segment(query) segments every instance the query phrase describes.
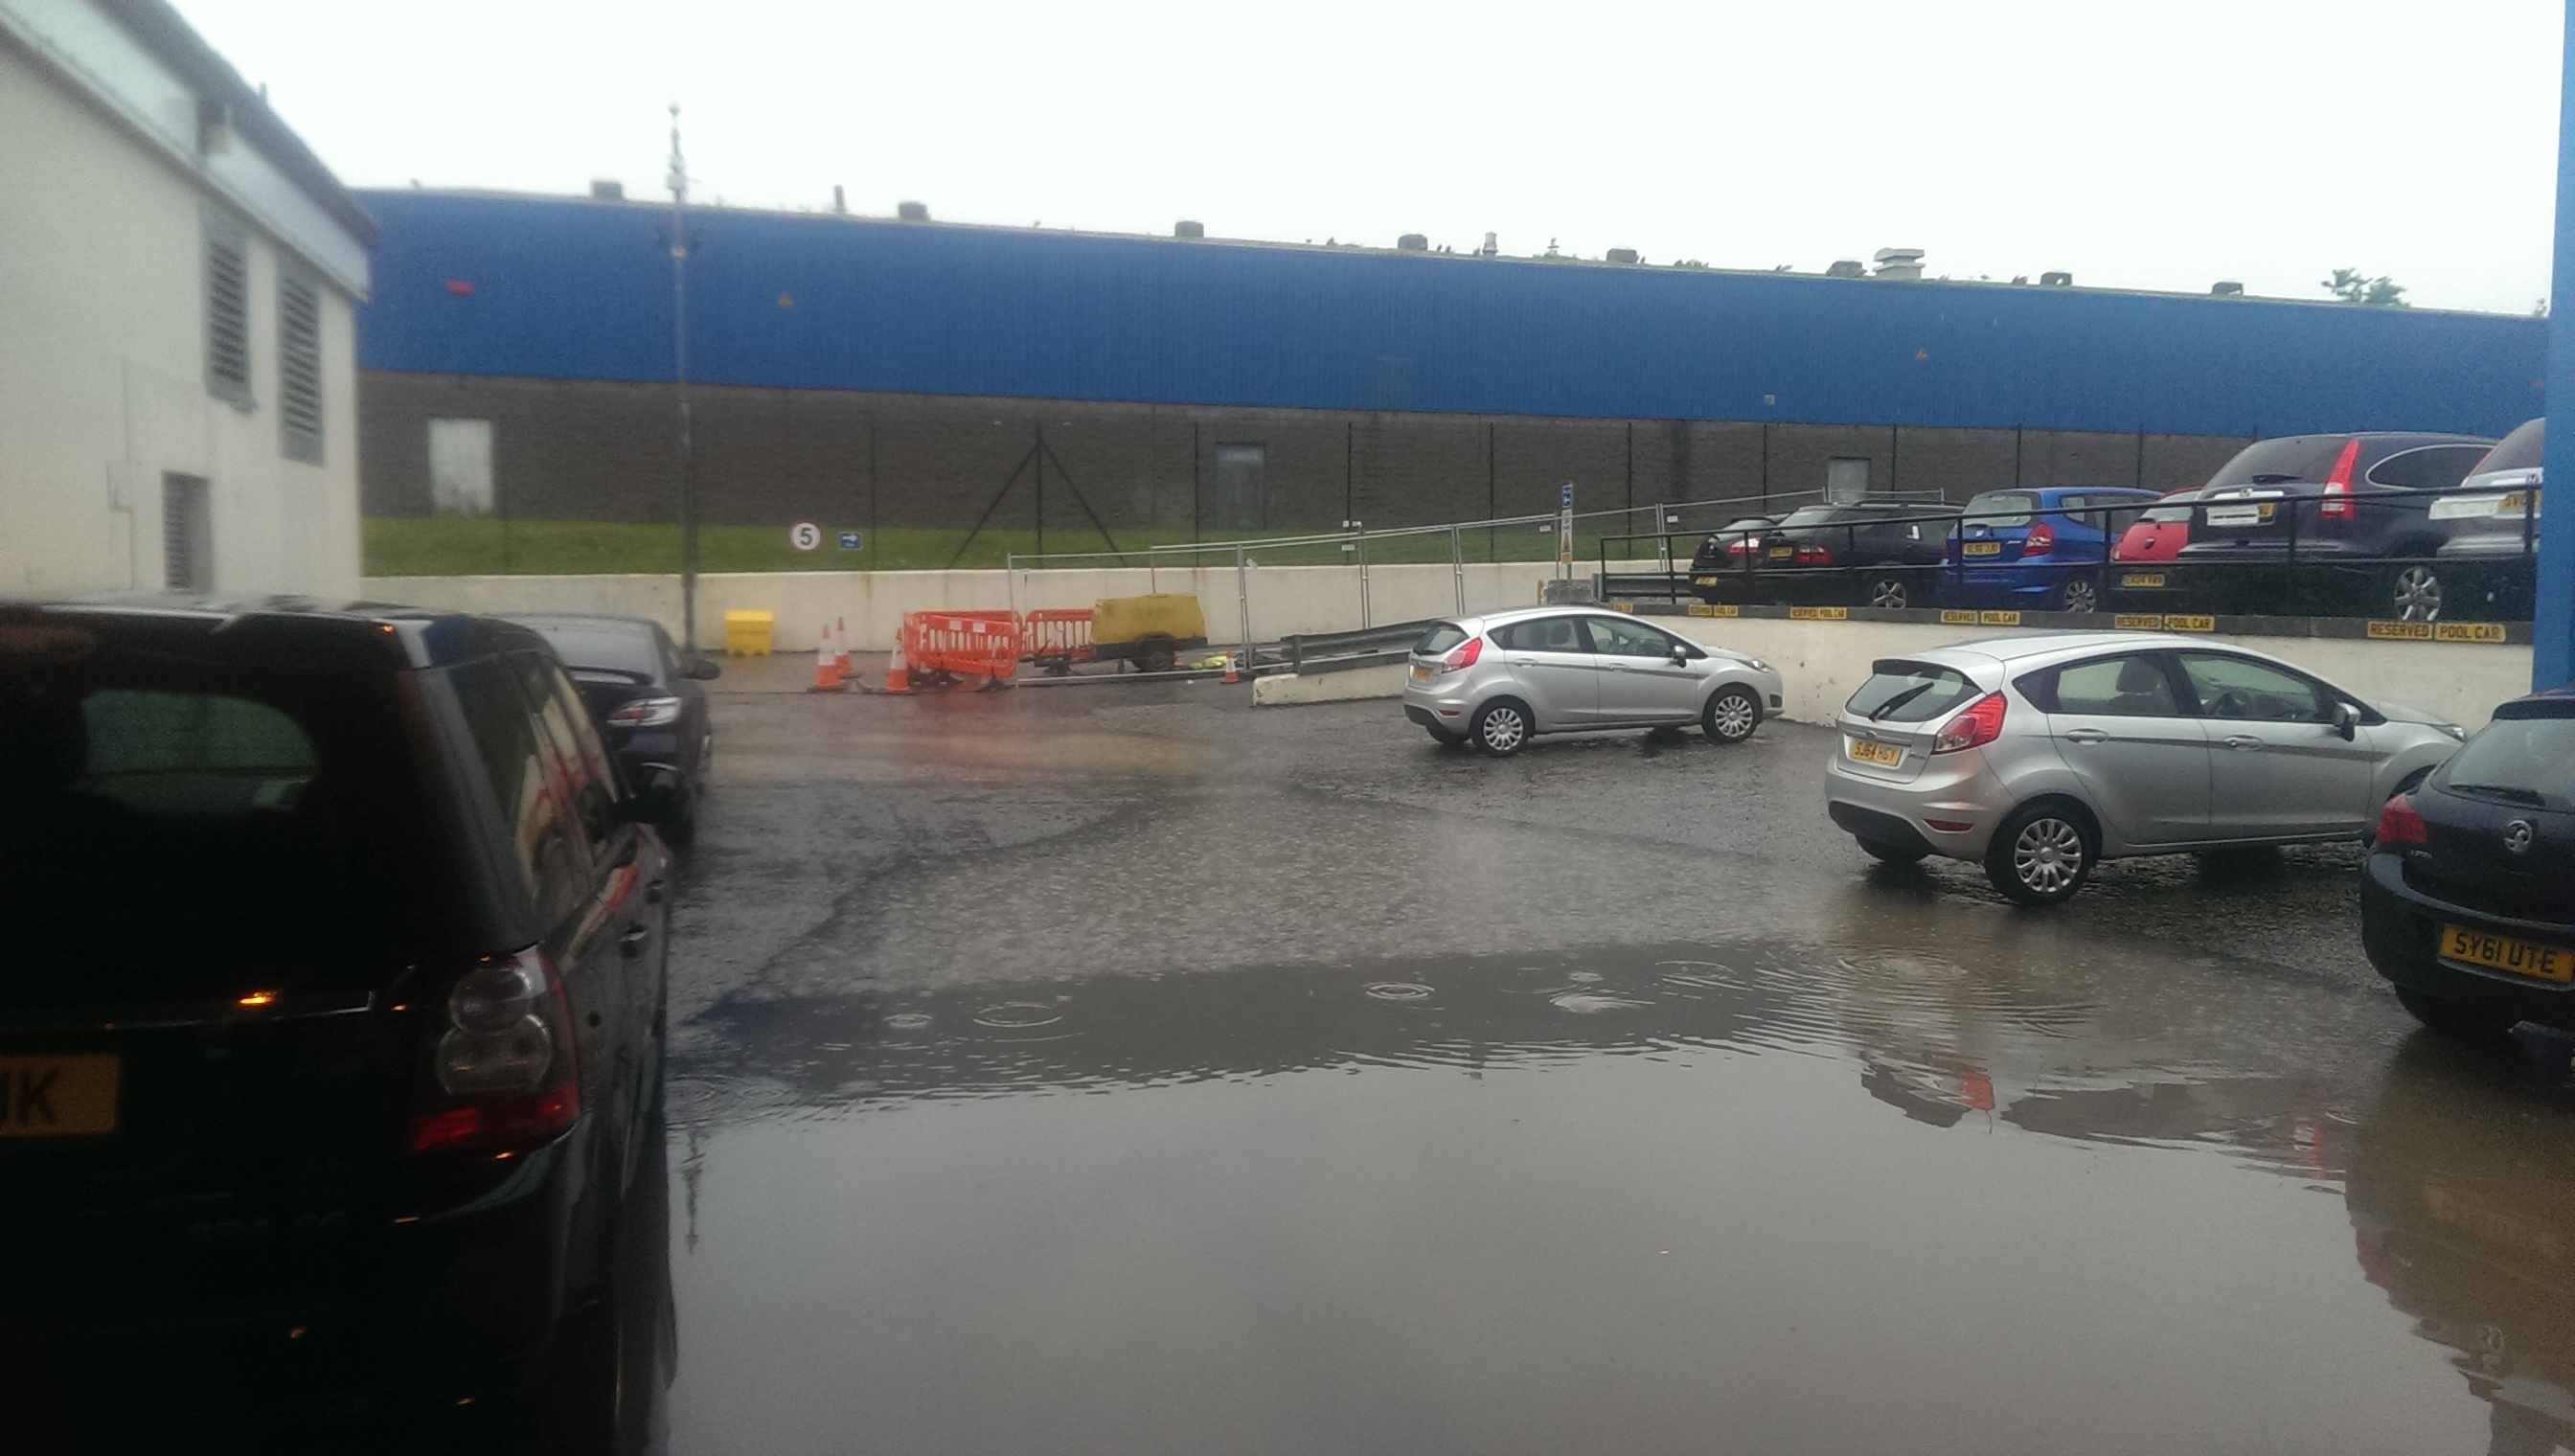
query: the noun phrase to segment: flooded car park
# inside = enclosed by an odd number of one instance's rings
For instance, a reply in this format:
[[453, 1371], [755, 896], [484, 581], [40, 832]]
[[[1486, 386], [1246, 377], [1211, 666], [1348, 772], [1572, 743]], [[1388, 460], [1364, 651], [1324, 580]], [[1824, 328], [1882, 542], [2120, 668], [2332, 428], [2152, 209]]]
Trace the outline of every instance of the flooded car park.
[[1855, 865], [1817, 802], [1827, 732], [1781, 722], [1736, 749], [1630, 733], [1550, 740], [1502, 761], [1427, 742], [1382, 703], [1258, 712], [1213, 684], [852, 702], [770, 693], [738, 673], [714, 695], [726, 743], [674, 917], [669, 1171], [674, 1374], [655, 1421], [669, 1450], [1708, 1449], [2543, 1450], [2569, 1427], [2568, 1104], [2498, 1058], [2418, 1033], [2359, 951], [2352, 846], [2105, 865], [2080, 904], [2043, 912], [2008, 906], [1965, 865]]

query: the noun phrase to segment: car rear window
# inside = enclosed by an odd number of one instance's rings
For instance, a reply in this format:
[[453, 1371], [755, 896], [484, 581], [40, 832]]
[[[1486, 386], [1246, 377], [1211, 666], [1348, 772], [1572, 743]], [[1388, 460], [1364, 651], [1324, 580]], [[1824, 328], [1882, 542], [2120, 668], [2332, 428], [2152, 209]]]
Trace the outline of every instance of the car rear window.
[[2543, 465], [2544, 434], [2545, 418], [2530, 421], [2510, 432], [2475, 466], [2473, 474], [2484, 474], [2503, 471], [2537, 469]]
[[2488, 452], [2485, 447], [2466, 445], [2438, 445], [2397, 452], [2372, 466], [2366, 476], [2374, 484], [2393, 488], [2416, 490], [2447, 490], [2458, 485]]
[[1964, 507], [1964, 520], [1966, 525], [2002, 528], [2027, 526], [2038, 507], [2036, 496], [2020, 492], [1990, 492], [1973, 497]]
[[2348, 439], [2345, 435], [2288, 437], [2257, 442], [2237, 454], [2209, 479], [2208, 488], [2291, 483], [2322, 483], [2329, 476]]
[[2176, 504], [2166, 504], [2153, 507], [2142, 513], [2138, 519], [2144, 522], [2163, 524], [2187, 523], [2192, 517], [2192, 508], [2190, 502], [2196, 499], [2197, 491], [2172, 498]]
[[1940, 665], [1894, 660], [1876, 662], [1871, 678], [1847, 701], [1846, 713], [1883, 723], [1912, 724], [1927, 722], [1958, 707], [1980, 694], [1978, 689], [1962, 672]]
[[423, 951], [433, 922], [422, 909], [432, 892], [419, 778], [389, 675], [255, 668], [107, 651], [49, 667], [0, 662], [0, 1004], [190, 1002], [266, 989], [303, 992], [361, 984]]
[[1836, 524], [1859, 518], [1859, 514], [1846, 508], [1824, 507], [1808, 507], [1792, 511], [1778, 522], [1780, 530]]
[[533, 625], [557, 653], [567, 667], [584, 670], [601, 670], [642, 676], [648, 680], [658, 679], [661, 667], [655, 645], [646, 632], [581, 627], [568, 628]]
[[1423, 656], [1438, 656], [1466, 641], [1468, 635], [1454, 624], [1438, 623], [1414, 643], [1413, 652]]
[[2444, 770], [2444, 782], [2452, 789], [2490, 794], [2560, 810], [2575, 809], [2575, 717], [2555, 716], [2498, 718], [2461, 747]]

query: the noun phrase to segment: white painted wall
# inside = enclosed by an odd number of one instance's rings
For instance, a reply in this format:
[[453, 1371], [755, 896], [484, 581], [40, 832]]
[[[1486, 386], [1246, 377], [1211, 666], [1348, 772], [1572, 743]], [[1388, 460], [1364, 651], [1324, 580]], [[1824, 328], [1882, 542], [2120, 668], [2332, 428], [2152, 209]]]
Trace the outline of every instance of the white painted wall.
[[284, 458], [278, 416], [277, 243], [251, 215], [249, 255], [254, 408], [242, 412], [206, 391], [201, 204], [223, 193], [187, 172], [31, 52], [0, 38], [0, 593], [36, 596], [163, 586], [161, 483], [165, 471], [200, 476], [211, 482], [215, 589], [226, 592], [292, 592], [345, 600], [359, 589], [354, 323], [351, 298], [323, 282], [324, 464], [317, 466]]
[[[711, 647], [722, 643], [722, 613], [730, 607], [773, 611], [779, 652], [812, 652], [822, 623], [842, 617], [859, 651], [886, 651], [905, 611], [1087, 605], [1101, 597], [1142, 594], [1150, 584], [1144, 571], [1025, 574], [1016, 585], [1001, 571], [965, 572], [744, 574], [700, 577], [700, 639]], [[2211, 637], [2270, 654], [2322, 676], [2370, 702], [2408, 704], [2473, 728], [2483, 726], [2495, 706], [2529, 691], [2530, 648], [2442, 643]], [[1785, 718], [1825, 723], [1867, 677], [1875, 660], [1991, 635], [1997, 630], [1954, 626], [1658, 616], [1650, 620], [1695, 641], [1750, 653], [1778, 667], [1785, 680]], [[647, 617], [679, 632], [679, 578], [662, 576], [370, 578], [367, 592], [378, 600], [469, 612], [564, 610]], [[1267, 568], [1247, 573], [1256, 642], [1290, 634], [1342, 631], [1357, 627], [1355, 572], [1338, 568]], [[1380, 624], [1452, 615], [1457, 587], [1446, 565], [1379, 567], [1370, 571], [1371, 620]], [[1466, 567], [1465, 594], [1469, 613], [1533, 605], [1547, 566]], [[1230, 570], [1157, 574], [1150, 585], [1165, 591], [1198, 591], [1214, 643], [1236, 643], [1236, 576]], [[1306, 702], [1360, 695], [1359, 683], [1385, 697], [1400, 689], [1397, 673], [1320, 674], [1311, 687], [1272, 689], [1266, 702]], [[1322, 687], [1325, 676], [1352, 680]]]

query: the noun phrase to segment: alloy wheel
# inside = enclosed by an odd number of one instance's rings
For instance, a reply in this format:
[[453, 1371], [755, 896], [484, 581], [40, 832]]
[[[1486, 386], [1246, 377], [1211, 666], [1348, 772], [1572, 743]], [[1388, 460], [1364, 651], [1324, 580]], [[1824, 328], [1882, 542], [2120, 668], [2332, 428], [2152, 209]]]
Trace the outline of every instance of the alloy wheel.
[[2391, 607], [2397, 620], [2412, 622], [2433, 622], [2439, 619], [2443, 603], [2442, 586], [2437, 574], [2431, 567], [2419, 564], [2402, 569], [2395, 577], [2391, 594]]
[[1498, 754], [1511, 752], [1521, 746], [1526, 736], [1526, 722], [1515, 708], [1504, 705], [1487, 709], [1481, 717], [1479, 728], [1480, 741], [1487, 750]]
[[1727, 741], [1737, 741], [1747, 736], [1757, 725], [1757, 710], [1752, 699], [1739, 690], [1720, 695], [1709, 708], [1709, 722], [1715, 736]]
[[1905, 610], [1909, 605], [1909, 596], [1905, 582], [1891, 578], [1879, 580], [1872, 584], [1869, 596], [1869, 606], [1876, 609], [1893, 610]]
[[2082, 872], [2085, 856], [2081, 834], [2073, 823], [2055, 816], [2040, 816], [2027, 821], [2014, 841], [2012, 862], [2017, 878], [2032, 891], [2050, 896], [2067, 892]]
[[2093, 583], [2086, 579], [2076, 578], [2066, 581], [2060, 590], [2060, 610], [2069, 613], [2093, 613], [2097, 607], [2097, 593]]

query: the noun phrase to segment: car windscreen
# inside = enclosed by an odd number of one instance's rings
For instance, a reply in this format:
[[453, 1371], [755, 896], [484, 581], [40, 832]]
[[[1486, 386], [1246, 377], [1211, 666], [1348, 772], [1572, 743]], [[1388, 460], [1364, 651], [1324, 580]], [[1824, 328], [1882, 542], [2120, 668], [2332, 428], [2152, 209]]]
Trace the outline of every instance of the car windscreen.
[[543, 636], [568, 668], [597, 670], [636, 675], [658, 681], [662, 668], [652, 639], [644, 630], [538, 625], [534, 628]]
[[2038, 504], [2035, 496], [2020, 492], [1990, 492], [1973, 497], [1964, 508], [1964, 525], [2009, 528], [2029, 525]]
[[1452, 623], [1438, 623], [1414, 643], [1413, 653], [1423, 656], [1438, 656], [1466, 641], [1468, 635]]
[[2209, 479], [2208, 489], [2292, 483], [2322, 483], [2329, 477], [2350, 436], [2331, 435], [2282, 438], [2257, 442], [2236, 454]]
[[2534, 419], [2510, 432], [2474, 467], [2474, 474], [2481, 475], [2498, 472], [2541, 468], [2543, 463], [2544, 419]]
[[2460, 748], [2444, 769], [2444, 785], [2455, 791], [2560, 810], [2575, 809], [2575, 717], [2561, 713], [2543, 717], [2499, 717]]
[[364, 985], [423, 953], [438, 922], [424, 907], [435, 893], [421, 785], [391, 674], [194, 662], [164, 654], [100, 652], [50, 666], [0, 661], [0, 1004], [204, 1002], [268, 989], [287, 994]]
[[1876, 722], [1895, 724], [1920, 724], [1941, 716], [1978, 696], [1980, 690], [1962, 673], [1946, 666], [1899, 660], [1887, 660], [1874, 663], [1872, 675], [1847, 703], [1846, 713]]

